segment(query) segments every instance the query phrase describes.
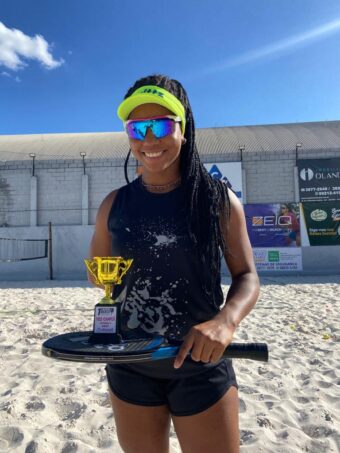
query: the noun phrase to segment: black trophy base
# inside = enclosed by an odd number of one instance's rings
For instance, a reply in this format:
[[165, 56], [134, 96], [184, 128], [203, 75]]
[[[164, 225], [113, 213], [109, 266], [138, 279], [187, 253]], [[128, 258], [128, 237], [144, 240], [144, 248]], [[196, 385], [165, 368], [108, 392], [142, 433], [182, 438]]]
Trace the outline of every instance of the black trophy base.
[[120, 334], [116, 333], [95, 333], [93, 332], [89, 337], [88, 342], [93, 345], [98, 344], [120, 344], [122, 341], [122, 337]]

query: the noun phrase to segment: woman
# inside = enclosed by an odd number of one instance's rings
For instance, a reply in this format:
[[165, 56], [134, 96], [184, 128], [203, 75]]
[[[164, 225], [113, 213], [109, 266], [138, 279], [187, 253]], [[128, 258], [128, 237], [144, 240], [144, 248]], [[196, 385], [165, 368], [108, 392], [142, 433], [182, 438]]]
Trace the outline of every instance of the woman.
[[[121, 315], [122, 336], [139, 338], [156, 333], [185, 340], [176, 358], [144, 364], [122, 365], [109, 365], [106, 369], [119, 442], [125, 452], [169, 452], [169, 427], [172, 420], [183, 452], [239, 452], [238, 403], [237, 383], [231, 361], [221, 359], [223, 351], [231, 341], [236, 328], [253, 307], [259, 294], [259, 285], [249, 241], [242, 207], [234, 194], [222, 183], [211, 178], [200, 161], [195, 142], [195, 130], [192, 112], [185, 90], [179, 82], [159, 74], [138, 80], [128, 91], [117, 112], [124, 123], [132, 153], [143, 168], [142, 175], [134, 181], [108, 195], [99, 208], [94, 235], [91, 244], [91, 256], [121, 256], [134, 259], [133, 265], [124, 278], [123, 284], [115, 287], [113, 293], [115, 299], [122, 302]], [[232, 282], [224, 305], [220, 282], [220, 253], [222, 249], [232, 277]]]
[[287, 229], [287, 234], [285, 238], [285, 241], [288, 246], [297, 246], [297, 247], [301, 246], [300, 227], [299, 221], [292, 207], [288, 204], [281, 204], [279, 213], [280, 219], [280, 226]]

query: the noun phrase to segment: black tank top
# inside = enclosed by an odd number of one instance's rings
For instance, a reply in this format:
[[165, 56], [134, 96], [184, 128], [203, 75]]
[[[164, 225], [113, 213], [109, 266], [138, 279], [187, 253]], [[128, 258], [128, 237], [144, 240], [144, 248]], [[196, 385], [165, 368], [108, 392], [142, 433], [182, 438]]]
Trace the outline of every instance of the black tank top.
[[[113, 292], [114, 299], [121, 304], [121, 330], [124, 338], [143, 338], [147, 335], [158, 334], [182, 338], [192, 326], [210, 319], [215, 316], [219, 309], [206, 295], [202, 285], [202, 272], [209, 272], [209, 268], [203, 269], [195, 248], [188, 234], [183, 188], [179, 187], [169, 192], [161, 194], [147, 191], [139, 178], [119, 189], [109, 214], [108, 227], [112, 235], [112, 255], [127, 258], [133, 258], [133, 264], [125, 276], [121, 285], [116, 285]], [[224, 302], [219, 275], [215, 287], [215, 301]]]

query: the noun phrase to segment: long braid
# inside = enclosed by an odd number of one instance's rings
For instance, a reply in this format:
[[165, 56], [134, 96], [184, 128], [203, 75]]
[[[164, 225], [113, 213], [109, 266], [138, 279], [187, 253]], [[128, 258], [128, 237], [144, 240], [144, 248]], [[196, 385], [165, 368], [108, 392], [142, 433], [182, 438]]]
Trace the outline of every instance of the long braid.
[[[214, 299], [214, 289], [220, 273], [220, 250], [227, 250], [221, 227], [221, 218], [227, 227], [229, 223], [230, 205], [227, 187], [222, 182], [211, 177], [200, 160], [195, 139], [195, 125], [191, 107], [185, 89], [177, 80], [171, 79], [163, 75], [153, 75], [138, 80], [127, 92], [125, 98], [129, 97], [139, 87], [147, 85], [154, 85], [165, 89], [172, 93], [183, 104], [186, 114], [186, 124], [185, 133], [186, 143], [181, 147], [180, 162], [180, 171], [186, 195], [186, 205], [188, 231], [191, 239], [196, 248], [197, 254], [202, 264], [205, 278], [203, 285], [205, 292], [215, 305], [219, 304]], [[126, 169], [128, 156], [125, 163]]]
[[128, 176], [128, 164], [129, 158], [131, 154], [131, 149], [129, 149], [129, 150], [124, 163], [124, 174], [126, 182], [128, 183], [130, 182]]

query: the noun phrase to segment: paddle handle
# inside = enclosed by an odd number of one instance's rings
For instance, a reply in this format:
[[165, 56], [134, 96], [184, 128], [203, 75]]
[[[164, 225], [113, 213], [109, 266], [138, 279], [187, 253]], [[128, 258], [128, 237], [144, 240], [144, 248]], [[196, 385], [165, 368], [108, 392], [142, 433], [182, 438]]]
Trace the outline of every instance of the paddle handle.
[[[251, 360], [267, 362], [269, 355], [268, 351], [268, 347], [266, 343], [231, 343], [225, 350], [222, 356], [226, 358], [237, 359], [249, 359]], [[152, 353], [152, 360], [158, 360], [168, 358], [172, 358], [176, 356], [180, 348], [179, 346], [168, 346], [160, 348]]]

